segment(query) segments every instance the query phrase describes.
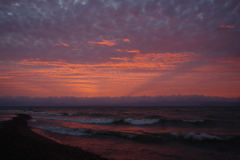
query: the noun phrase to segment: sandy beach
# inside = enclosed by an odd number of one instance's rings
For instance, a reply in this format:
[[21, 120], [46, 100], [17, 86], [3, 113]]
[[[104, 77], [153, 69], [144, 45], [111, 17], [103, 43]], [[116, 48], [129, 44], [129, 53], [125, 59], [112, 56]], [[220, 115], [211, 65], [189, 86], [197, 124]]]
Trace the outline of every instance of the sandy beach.
[[17, 114], [19, 115], [11, 120], [5, 121], [0, 122], [0, 159], [4, 160], [17, 159], [24, 159], [28, 160], [32, 159], [37, 160], [47, 159], [62, 160], [108, 160], [97, 155], [83, 150], [81, 148], [63, 145], [56, 142], [52, 140], [46, 138], [33, 132], [27, 124], [27, 120], [31, 119], [30, 115], [22, 114]]

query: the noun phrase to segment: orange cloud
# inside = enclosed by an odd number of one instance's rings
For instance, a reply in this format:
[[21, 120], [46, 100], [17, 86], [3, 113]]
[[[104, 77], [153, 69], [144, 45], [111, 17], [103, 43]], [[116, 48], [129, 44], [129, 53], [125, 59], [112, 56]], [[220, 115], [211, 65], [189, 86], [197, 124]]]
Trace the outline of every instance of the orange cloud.
[[218, 27], [225, 28], [235, 28], [235, 26], [233, 26], [222, 24], [223, 25], [219, 25]]
[[120, 57], [122, 58], [111, 57], [110, 59], [116, 60], [129, 61], [131, 59], [128, 57]]
[[173, 69], [177, 67], [177, 63], [182, 63], [190, 61], [193, 61], [196, 57], [198, 55], [192, 52], [187, 52], [185, 53], [158, 53], [140, 54], [136, 54], [132, 59], [128, 57], [111, 57], [110, 59], [116, 60], [120, 60], [120, 62], [108, 62], [97, 64], [75, 64], [69, 63], [63, 60], [55, 61], [39, 61], [31, 60], [33, 61], [28, 60], [24, 60], [21, 62], [16, 63], [13, 65], [28, 66], [38, 66], [61, 67], [70, 70], [77, 70], [77, 68], [82, 68], [81, 72], [83, 72], [83, 70], [94, 70], [100, 72], [103, 70], [106, 71], [126, 71], [137, 70], [141, 71], [148, 70], [169, 70]]
[[68, 47], [70, 45], [63, 43], [62, 44], [62, 45]]
[[122, 50], [120, 49], [114, 49], [117, 51], [122, 52]]
[[196, 54], [192, 52], [187, 52], [185, 53], [156, 53], [142, 54], [138, 54], [134, 56], [133, 61], [150, 62], [148, 61], [154, 62], [171, 63], [181, 63], [193, 60], [196, 56]]
[[117, 96], [128, 95], [132, 92], [134, 96], [143, 95], [152, 95], [191, 94], [203, 94], [215, 96], [222, 94], [230, 96], [239, 95], [240, 78], [239, 71], [229, 72], [221, 70], [226, 69], [233, 61], [236, 66], [239, 59], [234, 58], [224, 59], [220, 59], [214, 63], [210, 63], [209, 66], [204, 66], [198, 70], [189, 68], [193, 72], [185, 73], [175, 72], [179, 65], [178, 63], [184, 63], [189, 61], [193, 61], [197, 58], [197, 54], [190, 52], [184, 53], [159, 53], [137, 54], [132, 58], [126, 57], [111, 57], [112, 60], [120, 60], [118, 61], [108, 62], [96, 64], [90, 64], [70, 63], [63, 60], [55, 61], [51, 61], [46, 58], [41, 58], [41, 60], [31, 59], [27, 59], [20, 62], [12, 62], [8, 64], [1, 64], [0, 69], [5, 71], [0, 71], [0, 84], [1, 94], [15, 93], [13, 96], [21, 95], [42, 96], [87, 96], [91, 97], [96, 96]]
[[140, 53], [140, 51], [138, 50], [125, 50], [126, 52], [131, 53]]
[[126, 50], [128, 49], [123, 50], [119, 49], [115, 49], [116, 51], [123, 52], [124, 51], [130, 53], [140, 53], [140, 50]]
[[103, 45], [112, 46], [116, 45], [117, 43], [114, 42], [114, 40], [108, 40], [102, 39], [102, 42], [89, 41], [86, 43], [91, 43]]
[[62, 46], [69, 47], [71, 45], [64, 43], [60, 43], [58, 44], [54, 44], [54, 46]]
[[130, 40], [128, 39], [123, 39], [123, 41], [130, 43]]
[[[22, 94], [24, 89], [24, 92], [34, 92], [35, 95], [31, 94], [31, 96], [38, 96], [42, 95], [46, 96], [50, 96], [53, 94], [56, 96], [61, 96], [65, 95], [72, 96], [87, 96], [85, 95], [94, 96], [109, 96], [108, 92], [111, 93], [111, 96], [118, 96], [122, 94], [128, 90], [130, 86], [138, 85], [150, 77], [156, 76], [156, 73], [140, 73], [136, 72], [136, 73], [121, 72], [125, 70], [129, 70], [140, 67], [138, 64], [123, 62], [114, 63], [110, 62], [99, 64], [76, 64], [68, 63], [64, 61], [38, 61], [34, 60], [32, 61], [25, 61], [14, 63], [16, 67], [14, 71], [10, 71], [6, 73], [2, 73], [5, 75], [0, 75], [0, 86], [5, 84], [5, 87], [9, 87], [18, 88], [18, 91]], [[114, 86], [119, 85], [121, 84], [121, 88], [117, 90], [113, 90]], [[37, 67], [26, 67], [28, 66], [39, 66]], [[11, 67], [13, 64], [11, 62]]]
[[[230, 57], [228, 58], [221, 58], [207, 61], [211, 63], [208, 63], [208, 64], [195, 69], [194, 70], [203, 72], [214, 73], [220, 72], [221, 74], [230, 73], [240, 73], [240, 58]], [[234, 76], [234, 78], [238, 77], [240, 76]], [[230, 79], [230, 76], [226, 76], [224, 77], [229, 77]]]
[[215, 60], [218, 62], [227, 63], [234, 64], [240, 66], [240, 58], [237, 58], [231, 57], [229, 58], [222, 58]]

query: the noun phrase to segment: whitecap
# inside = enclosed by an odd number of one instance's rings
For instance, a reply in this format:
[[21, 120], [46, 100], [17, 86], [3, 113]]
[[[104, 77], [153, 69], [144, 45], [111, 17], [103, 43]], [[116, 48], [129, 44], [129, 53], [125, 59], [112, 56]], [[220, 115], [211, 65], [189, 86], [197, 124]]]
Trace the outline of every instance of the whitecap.
[[192, 132], [188, 133], [180, 132], [169, 132], [171, 135], [177, 138], [180, 137], [184, 137], [182, 138], [186, 139], [201, 140], [199, 141], [204, 140], [208, 140], [206, 139], [213, 140], [223, 140], [223, 139], [215, 135], [212, 135], [204, 133], [200, 133], [200, 134]]

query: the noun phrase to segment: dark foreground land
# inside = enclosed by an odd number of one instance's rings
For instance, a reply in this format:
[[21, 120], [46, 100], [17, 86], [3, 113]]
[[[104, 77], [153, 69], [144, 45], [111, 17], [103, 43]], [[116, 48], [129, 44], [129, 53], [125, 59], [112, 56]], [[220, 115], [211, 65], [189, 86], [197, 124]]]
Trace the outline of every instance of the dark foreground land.
[[45, 160], [49, 159], [54, 160], [108, 160], [95, 154], [82, 150], [81, 148], [63, 145], [37, 134], [31, 130], [29, 126], [27, 126], [27, 122], [31, 117], [28, 115], [23, 114], [19, 114], [18, 117], [14, 117], [13, 120], [6, 121], [0, 122], [0, 160], [16, 160], [20, 159], [27, 160]]

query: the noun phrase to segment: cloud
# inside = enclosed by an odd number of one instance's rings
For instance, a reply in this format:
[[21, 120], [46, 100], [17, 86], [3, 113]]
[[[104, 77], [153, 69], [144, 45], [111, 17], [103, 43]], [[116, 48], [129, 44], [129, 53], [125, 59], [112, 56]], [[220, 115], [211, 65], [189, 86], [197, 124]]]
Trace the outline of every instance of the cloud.
[[129, 61], [131, 59], [128, 57], [120, 57], [122, 58], [116, 57], [112, 57], [109, 59], [118, 60], [125, 61]]
[[140, 50], [133, 50], [121, 49], [123, 50], [119, 49], [115, 49], [116, 51], [121, 52], [135, 53], [140, 53]]
[[102, 42], [100, 42], [88, 41], [88, 43], [92, 43], [101, 45], [112, 46], [116, 45], [117, 43], [114, 42], [114, 40], [108, 40], [102, 39]]
[[134, 56], [133, 61], [149, 62], [150, 61], [154, 62], [171, 63], [183, 63], [189, 61], [193, 61], [196, 57], [197, 55], [195, 53], [191, 52], [187, 52], [187, 53], [156, 53], [142, 54], [138, 54]]
[[125, 50], [126, 52], [131, 53], [140, 53], [140, 51], [138, 50]]
[[130, 40], [128, 39], [123, 39], [123, 41], [130, 43]]
[[225, 28], [235, 28], [235, 26], [226, 25], [222, 24], [223, 25], [219, 25], [218, 27]]
[[[183, 2], [178, 0], [127, 0], [123, 1], [111, 0], [67, 0], [21, 1], [5, 0], [0, 2], [0, 26], [1, 30], [0, 37], [0, 95], [8, 93], [12, 95], [30, 95], [41, 96], [45, 95], [72, 96], [80, 95], [85, 96], [117, 96], [133, 94], [134, 96], [145, 95], [198, 94], [234, 97], [239, 94], [239, 74], [240, 27], [240, 5], [238, 0], [207, 0]], [[113, 90], [114, 86], [119, 86], [118, 90]]]
[[[149, 70], [147, 69], [153, 70], [157, 70], [161, 69], [162, 70], [166, 69], [171, 66], [172, 68], [174, 63], [182, 63], [190, 61], [194, 61], [196, 58], [197, 54], [190, 52], [186, 52], [188, 53], [158, 53], [140, 54], [136, 54], [133, 58], [127, 57], [111, 57], [110, 59], [114, 60], [118, 60], [129, 61], [127, 64], [126, 62], [120, 63], [109, 62], [97, 64], [76, 64], [67, 62], [64, 60], [59, 59], [58, 61], [48, 61], [45, 57], [44, 59], [43, 57], [41, 62], [39, 58], [34, 58], [24, 59], [23, 61], [19, 62], [15, 62], [11, 63], [11, 65], [26, 66], [48, 66], [59, 67], [76, 69], [80, 68], [84, 69], [85, 68], [87, 69], [92, 68], [93, 70], [100, 69], [100, 70], [104, 68], [104, 70], [127, 70], [138, 69]], [[158, 67], [161, 66], [161, 68]]]
[[61, 44], [54, 44], [54, 46], [62, 46], [69, 47], [69, 44], [63, 43], [59, 43]]
[[116, 51], [121, 52], [123, 51], [120, 49], [115, 49]]
[[[27, 96], [30, 92], [32, 96], [49, 96], [53, 95], [58, 96], [110, 96], [118, 96], [131, 94], [135, 96], [146, 95], [157, 96], [155, 95], [188, 94], [204, 94], [212, 96], [221, 96], [236, 97], [239, 93], [239, 83], [240, 78], [239, 73], [240, 67], [236, 58], [223, 58], [212, 61], [209, 64], [209, 59], [199, 61], [197, 53], [190, 52], [184, 53], [158, 53], [140, 54], [136, 53], [133, 57], [111, 57], [109, 61], [100, 63], [71, 63], [62, 59], [56, 60], [49, 58], [42, 57], [36, 58], [27, 58], [19, 62], [1, 63], [0, 68], [0, 87], [2, 91], [0, 95], [5, 95], [14, 91], [14, 95], [23, 94]], [[189, 64], [195, 64], [190, 68]], [[203, 89], [208, 88], [209, 90]]]
[[[0, 36], [0, 49], [9, 56], [0, 55], [2, 59], [14, 57], [16, 58], [20, 51], [22, 56], [33, 53], [40, 54], [46, 51], [54, 56], [61, 56], [70, 51], [63, 50], [59, 52], [58, 48], [52, 49], [53, 44], [64, 44], [81, 46], [79, 53], [88, 53], [83, 55], [75, 54], [69, 54], [67, 58], [72, 59], [83, 57], [89, 59], [93, 59], [94, 55], [99, 55], [99, 51], [89, 48], [88, 44], [98, 44], [104, 46], [115, 46], [117, 42], [124, 48], [133, 48], [144, 53], [165, 53], [192, 52], [205, 54], [205, 56], [211, 56], [215, 57], [232, 55], [233, 56], [237, 55], [236, 50], [239, 50], [239, 46], [234, 42], [239, 41], [239, 31], [237, 28], [240, 24], [237, 20], [239, 16], [239, 2], [235, 0], [223, 1], [214, 1], [204, 0], [196, 2], [191, 0], [188, 4], [176, 0], [170, 1], [161, 0], [157, 1], [150, 1], [146, 0], [138, 1], [104, 1], [98, 0], [94, 3], [90, 1], [78, 1], [74, 0], [64, 1], [53, 0], [51, 1], [47, 0], [40, 3], [33, 1], [10, 2], [1, 1], [0, 7], [5, 9], [0, 11], [2, 16], [1, 26], [2, 32]], [[215, 26], [228, 27], [235, 27], [235, 31], [228, 32], [228, 31], [217, 30]], [[105, 56], [107, 60], [111, 55]], [[228, 43], [223, 39], [228, 38]], [[119, 39], [126, 43], [120, 43]], [[111, 54], [104, 51], [104, 54]], [[229, 45], [232, 50], [229, 50]]]

